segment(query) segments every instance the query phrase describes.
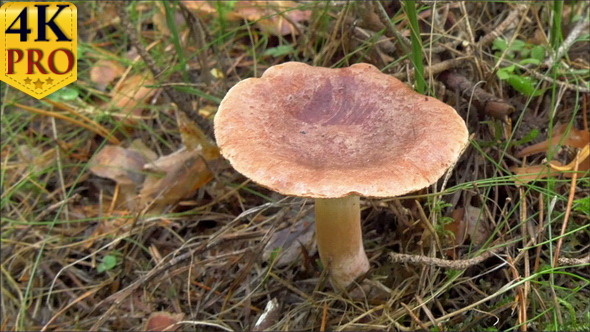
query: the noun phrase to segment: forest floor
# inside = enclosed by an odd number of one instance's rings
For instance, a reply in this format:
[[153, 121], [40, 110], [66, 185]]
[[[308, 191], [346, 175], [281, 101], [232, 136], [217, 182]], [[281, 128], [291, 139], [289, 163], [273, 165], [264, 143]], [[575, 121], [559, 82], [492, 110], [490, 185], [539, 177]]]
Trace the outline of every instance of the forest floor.
[[[590, 105], [590, 31], [588, 2], [323, 1], [127, 2], [75, 2], [78, 8], [78, 81], [39, 101], [3, 83], [1, 88], [1, 330], [199, 330], [396, 331], [435, 330], [469, 331], [590, 330], [590, 169], [588, 116]], [[286, 197], [259, 186], [235, 171], [214, 145], [213, 118], [226, 92], [240, 80], [259, 76], [271, 66], [289, 61], [334, 68], [365, 62], [454, 107], [467, 124], [470, 143], [449, 174], [431, 187], [398, 198], [361, 199], [363, 238], [372, 269], [346, 292], [334, 291], [323, 269], [313, 241], [313, 201], [304, 198]]]

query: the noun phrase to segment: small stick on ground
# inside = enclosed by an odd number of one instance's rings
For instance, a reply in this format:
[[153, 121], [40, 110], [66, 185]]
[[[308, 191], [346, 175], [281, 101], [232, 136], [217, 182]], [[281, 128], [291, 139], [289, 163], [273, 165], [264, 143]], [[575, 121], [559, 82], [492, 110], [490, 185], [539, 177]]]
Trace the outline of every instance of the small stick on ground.
[[[473, 58], [470, 56], [463, 56], [465, 57], [460, 57], [453, 59], [446, 60], [438, 63], [433, 64], [429, 66], [425, 67], [425, 71], [424, 76], [436, 75], [449, 70], [457, 67], [463, 64], [467, 60]], [[414, 73], [413, 71], [408, 74], [408, 73], [404, 71], [391, 75], [403, 81], [409, 78], [413, 78]]]
[[586, 256], [581, 258], [571, 258], [561, 257], [557, 259], [558, 263], [560, 266], [569, 265], [586, 265], [590, 264], [590, 254]]
[[498, 252], [503, 250], [507, 247], [499, 247], [487, 251], [476, 257], [468, 259], [458, 260], [448, 260], [432, 257], [425, 256], [394, 253], [389, 254], [393, 263], [407, 263], [421, 265], [435, 266], [443, 268], [460, 269], [465, 269], [478, 264], [493, 256]]
[[[393, 263], [406, 263], [418, 265], [435, 266], [443, 268], [458, 269], [465, 269], [475, 265], [479, 264], [503, 250], [507, 247], [496, 247], [498, 248], [491, 249], [474, 258], [459, 260], [449, 260], [426, 256], [395, 253], [389, 253], [390, 258]], [[578, 265], [583, 265], [590, 264], [590, 255], [580, 258], [567, 258], [561, 257], [557, 259], [558, 266], [571, 265], [573, 266]]]
[[583, 32], [587, 32], [590, 25], [590, 19], [587, 18], [580, 20], [572, 30], [568, 36], [558, 49], [554, 55], [550, 56], [544, 64], [548, 67], [552, 67], [569, 49]]
[[[578, 163], [579, 161], [577, 157], [574, 161], [573, 175], [572, 176], [570, 189], [568, 197], [568, 200], [565, 213], [560, 236], [557, 242], [553, 264], [554, 268], [559, 263], [558, 260], [560, 254], [563, 241], [564, 235], [566, 231], [573, 204], [574, 198], [576, 192], [577, 180], [577, 173], [579, 164]], [[578, 156], [580, 153], [578, 151]]]
[[474, 106], [480, 111], [488, 115], [498, 119], [503, 120], [516, 109], [507, 102], [499, 98], [498, 98], [475, 85], [464, 76], [452, 71], [445, 71], [438, 76], [439, 80], [444, 83], [446, 87], [451, 89], [464, 98], [473, 101]]
[[391, 38], [395, 38], [399, 41], [403, 54], [409, 54], [411, 51], [411, 42], [398, 31], [393, 24], [387, 14], [383, 6], [380, 1], [375, 1], [375, 11], [379, 18], [386, 28], [386, 35]]
[[518, 17], [524, 15], [529, 8], [529, 5], [525, 5], [519, 4], [516, 8], [511, 11], [510, 12], [504, 21], [499, 24], [496, 28], [486, 35], [484, 36], [476, 43], [479, 48], [486, 46], [492, 42], [502, 34], [506, 30], [511, 27]]

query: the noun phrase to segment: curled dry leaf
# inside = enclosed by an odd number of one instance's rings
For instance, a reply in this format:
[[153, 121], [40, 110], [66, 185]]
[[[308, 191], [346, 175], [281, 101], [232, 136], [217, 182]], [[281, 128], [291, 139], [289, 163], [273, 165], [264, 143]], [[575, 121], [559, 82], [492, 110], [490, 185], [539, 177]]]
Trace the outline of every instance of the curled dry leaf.
[[574, 159], [569, 164], [564, 165], [558, 161], [553, 160], [546, 164], [542, 165], [534, 165], [523, 167], [513, 167], [509, 169], [515, 174], [515, 183], [522, 184], [551, 176], [556, 176], [563, 172], [565, 177], [571, 177], [575, 168], [575, 164], [578, 164], [578, 172], [584, 174], [590, 170], [590, 154], [589, 150], [590, 140], [590, 132], [573, 128], [566, 133], [567, 125], [559, 125], [555, 131], [555, 135], [551, 138], [542, 142], [526, 147], [516, 154], [517, 157], [524, 157], [536, 153], [545, 152], [559, 145], [564, 145], [581, 149]]
[[561, 163], [554, 161], [549, 162], [549, 166], [553, 169], [564, 172], [569, 172], [564, 174], [570, 178], [572, 174], [568, 171], [576, 171], [576, 164], [578, 164], [577, 171], [584, 173], [590, 170], [590, 146], [586, 145], [576, 156], [573, 161], [566, 165], [561, 165]]
[[181, 326], [176, 324], [183, 319], [184, 315], [181, 313], [177, 314], [173, 314], [166, 312], [163, 311], [159, 312], [154, 312], [150, 314], [143, 327], [142, 331], [175, 331]]
[[565, 132], [567, 128], [567, 125], [560, 125], [555, 129], [554, 136], [547, 140], [527, 147], [516, 153], [517, 158], [521, 158], [533, 154], [541, 152], [546, 152], [550, 149], [558, 145], [564, 145], [577, 148], [583, 148], [589, 144], [590, 144], [590, 131], [580, 130], [573, 128], [568, 132]]
[[197, 189], [205, 184], [212, 179], [212, 174], [208, 168], [203, 157], [200, 150], [188, 150], [183, 148], [167, 156], [161, 157], [152, 163], [146, 165], [144, 169], [148, 174], [139, 195], [141, 207], [145, 207], [149, 205], [149, 212], [161, 212], [166, 206], [177, 202], [194, 194]]
[[112, 60], [101, 59], [94, 64], [90, 72], [90, 77], [92, 82], [96, 83], [97, 89], [104, 91], [109, 84], [119, 77], [124, 73], [125, 69], [119, 62]]

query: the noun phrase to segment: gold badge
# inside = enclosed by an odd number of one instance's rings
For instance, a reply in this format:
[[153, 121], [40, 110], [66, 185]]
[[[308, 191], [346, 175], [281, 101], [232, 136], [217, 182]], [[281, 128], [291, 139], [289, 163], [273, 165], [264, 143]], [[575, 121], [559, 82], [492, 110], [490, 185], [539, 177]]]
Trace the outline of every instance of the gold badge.
[[77, 9], [73, 4], [66, 2], [10, 2], [0, 6], [0, 62], [2, 67], [0, 71], [0, 80], [38, 99], [42, 98], [77, 80]]

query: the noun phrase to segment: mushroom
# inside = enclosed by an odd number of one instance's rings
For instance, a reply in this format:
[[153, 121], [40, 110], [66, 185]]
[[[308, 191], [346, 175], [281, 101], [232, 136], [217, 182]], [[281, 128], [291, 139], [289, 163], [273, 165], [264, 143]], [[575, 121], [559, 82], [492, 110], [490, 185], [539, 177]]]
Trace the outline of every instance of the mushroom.
[[440, 101], [417, 93], [400, 81], [381, 72], [373, 65], [361, 63], [346, 68], [334, 69], [310, 66], [303, 63], [290, 62], [270, 67], [261, 77], [243, 80], [230, 89], [222, 101], [214, 120], [215, 136], [222, 154], [237, 171], [257, 183], [282, 194], [315, 199], [316, 237], [320, 258], [335, 288], [343, 289], [369, 270], [369, 264], [362, 242], [359, 196], [376, 197], [393, 197], [424, 188], [438, 180], [451, 165], [455, 163], [467, 143], [468, 133], [464, 122], [454, 109]]

